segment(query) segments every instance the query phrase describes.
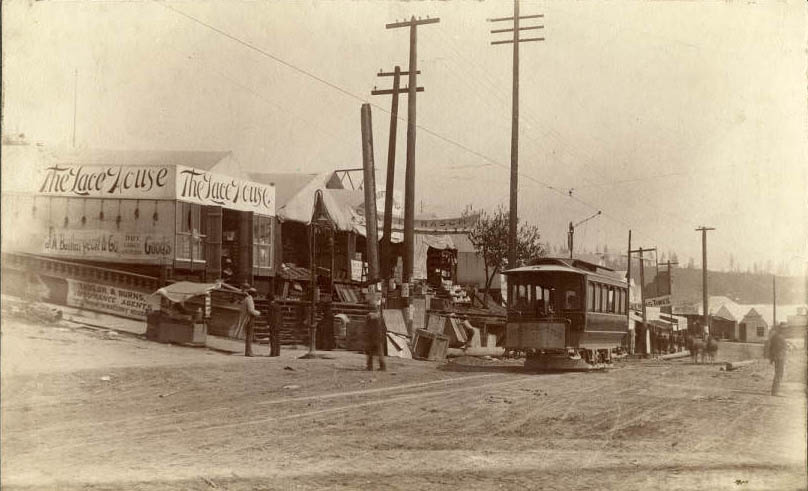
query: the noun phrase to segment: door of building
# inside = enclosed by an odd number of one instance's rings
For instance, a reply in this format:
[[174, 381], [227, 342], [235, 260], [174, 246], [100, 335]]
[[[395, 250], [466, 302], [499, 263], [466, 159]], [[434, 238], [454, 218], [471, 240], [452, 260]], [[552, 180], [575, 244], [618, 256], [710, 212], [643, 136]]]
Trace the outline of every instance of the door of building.
[[206, 206], [204, 211], [207, 215], [206, 225], [207, 223], [206, 239], [207, 243], [206, 250], [206, 281], [213, 281], [222, 277], [222, 208], [218, 206]]

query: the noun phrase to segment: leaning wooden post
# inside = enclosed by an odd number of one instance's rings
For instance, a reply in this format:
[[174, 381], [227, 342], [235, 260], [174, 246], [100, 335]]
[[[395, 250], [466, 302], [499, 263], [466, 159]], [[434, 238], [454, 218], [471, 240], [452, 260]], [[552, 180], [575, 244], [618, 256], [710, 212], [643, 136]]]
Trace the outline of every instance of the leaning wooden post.
[[375, 180], [371, 111], [370, 104], [364, 103], [361, 109], [362, 148], [364, 177], [363, 188], [364, 188], [367, 241], [368, 279], [369, 285], [374, 285], [379, 279], [378, 256], [378, 243]]

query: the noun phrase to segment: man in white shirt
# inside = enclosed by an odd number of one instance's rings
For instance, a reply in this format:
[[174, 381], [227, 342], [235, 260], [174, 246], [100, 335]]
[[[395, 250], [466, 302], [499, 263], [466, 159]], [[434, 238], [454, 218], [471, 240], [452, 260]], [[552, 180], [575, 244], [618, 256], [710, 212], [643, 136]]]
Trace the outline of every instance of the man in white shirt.
[[243, 288], [246, 294], [241, 306], [239, 318], [239, 331], [243, 330], [245, 334], [245, 357], [250, 357], [254, 356], [252, 352], [252, 345], [254, 329], [254, 319], [262, 314], [255, 309], [253, 297], [257, 294], [257, 290], [246, 283]]

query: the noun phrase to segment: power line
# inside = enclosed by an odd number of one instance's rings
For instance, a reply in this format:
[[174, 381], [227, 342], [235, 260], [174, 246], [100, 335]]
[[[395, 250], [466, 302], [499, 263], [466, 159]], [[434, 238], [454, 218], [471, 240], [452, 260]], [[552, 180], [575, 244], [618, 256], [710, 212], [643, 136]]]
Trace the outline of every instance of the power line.
[[[321, 83], [351, 98], [367, 104], [366, 99], [305, 69], [299, 67], [249, 42], [239, 38], [196, 17], [162, 2], [155, 0], [157, 4], [202, 26], [213, 31], [230, 40], [262, 55], [295, 71]], [[436, 138], [459, 148], [491, 164], [508, 170], [509, 167], [451, 138], [445, 136], [431, 129], [421, 125], [416, 125], [417, 128]], [[517, 174], [547, 189], [581, 204], [595, 210], [603, 208], [573, 195], [562, 189], [530, 175], [521, 172]], [[628, 228], [635, 228], [623, 219], [603, 210], [603, 215]], [[371, 102], [371, 105], [382, 111], [389, 114], [389, 110]]]

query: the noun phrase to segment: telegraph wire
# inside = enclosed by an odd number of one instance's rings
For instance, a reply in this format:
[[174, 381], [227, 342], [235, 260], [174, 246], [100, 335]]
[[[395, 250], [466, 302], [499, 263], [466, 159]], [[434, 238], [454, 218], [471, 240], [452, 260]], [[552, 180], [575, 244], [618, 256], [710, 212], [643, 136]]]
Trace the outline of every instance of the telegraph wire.
[[[299, 67], [247, 41], [241, 39], [194, 16], [175, 8], [160, 0], [154, 0], [155, 3], [185, 18], [217, 33], [226, 38], [266, 57], [292, 70], [308, 77], [362, 103], [369, 103], [368, 100], [305, 69]], [[511, 168], [457, 141], [421, 125], [416, 127], [436, 138], [459, 148], [495, 166], [509, 170]], [[519, 175], [549, 190], [595, 210], [603, 208], [576, 196], [564, 189], [552, 185], [531, 175], [519, 171]], [[603, 215], [628, 228], [640, 231], [623, 219], [604, 210]], [[371, 102], [370, 104], [385, 113], [390, 113], [387, 109]], [[403, 117], [398, 118], [403, 121]]]

